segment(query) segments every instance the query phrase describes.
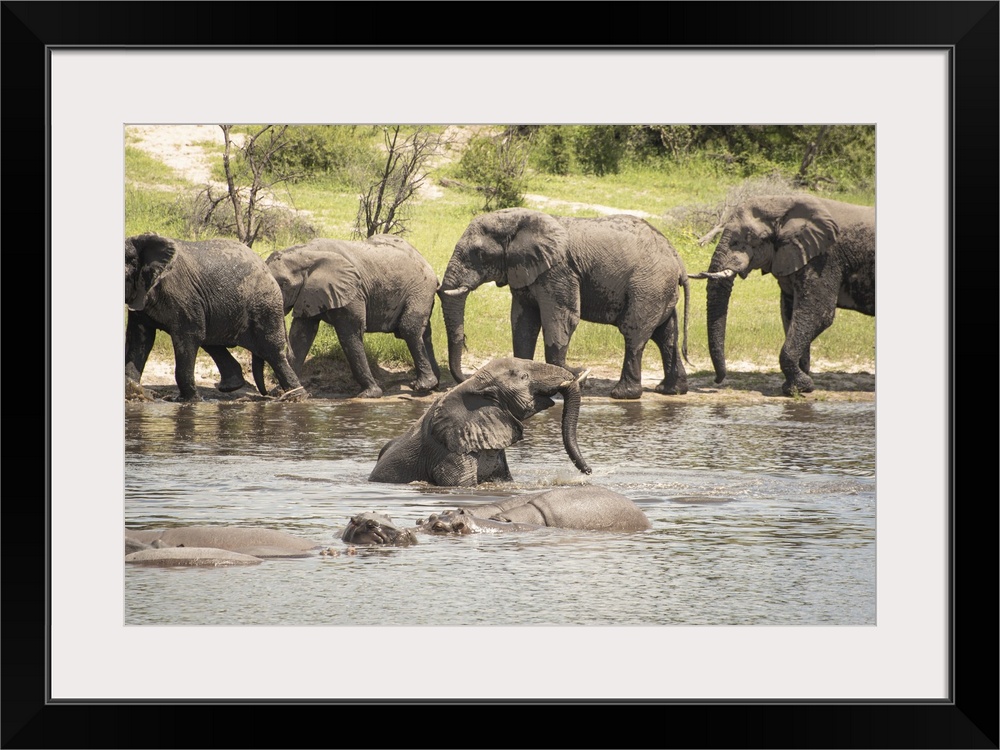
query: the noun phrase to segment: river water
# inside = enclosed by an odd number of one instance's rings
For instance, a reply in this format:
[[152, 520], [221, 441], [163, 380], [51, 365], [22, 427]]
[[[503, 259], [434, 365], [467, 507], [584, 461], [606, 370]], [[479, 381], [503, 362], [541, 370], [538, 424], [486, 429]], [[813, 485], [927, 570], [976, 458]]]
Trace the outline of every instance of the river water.
[[[481, 485], [472, 489], [368, 483], [380, 447], [421, 415], [429, 402], [393, 398], [371, 401], [313, 399], [302, 403], [225, 401], [125, 403], [125, 527], [146, 529], [191, 525], [265, 526], [311, 539], [342, 553], [232, 568], [152, 568], [124, 565], [125, 625], [561, 625], [875, 625], [875, 404], [789, 400], [743, 405], [694, 405], [647, 393], [641, 400], [624, 402], [584, 397], [579, 426], [579, 448], [594, 470], [590, 477], [578, 473], [563, 450], [560, 435], [561, 404], [526, 421], [524, 440], [506, 451], [515, 482]], [[409, 526], [432, 511], [583, 482], [598, 484], [625, 494], [641, 506], [653, 523], [649, 532], [622, 534], [547, 529], [526, 533], [420, 538], [418, 545], [400, 549], [364, 549], [350, 555], [338, 535], [350, 515], [367, 510], [386, 512], [398, 523]]]

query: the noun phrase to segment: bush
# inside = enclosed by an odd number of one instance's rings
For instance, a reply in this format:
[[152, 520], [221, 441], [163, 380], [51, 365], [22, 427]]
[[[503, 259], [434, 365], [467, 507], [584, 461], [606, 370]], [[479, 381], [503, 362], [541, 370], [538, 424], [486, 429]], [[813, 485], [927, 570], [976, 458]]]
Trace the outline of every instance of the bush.
[[288, 127], [285, 136], [287, 143], [271, 157], [271, 172], [293, 181], [324, 175], [337, 183], [348, 184], [353, 172], [359, 165], [368, 164], [375, 158], [371, 128], [352, 125], [299, 125]]
[[487, 211], [523, 205], [523, 196], [525, 191], [527, 162], [531, 151], [532, 139], [508, 132], [495, 136], [481, 135], [473, 137], [468, 143], [459, 163], [459, 176], [473, 183], [476, 189], [483, 193], [485, 200], [482, 210]]
[[[233, 205], [227, 193], [208, 188], [195, 194], [188, 194], [184, 200], [182, 210], [185, 224], [182, 236], [195, 239], [217, 237], [238, 238]], [[308, 241], [318, 235], [317, 230], [302, 213], [277, 205], [269, 205], [259, 210], [256, 215], [261, 224], [257, 239], [267, 242], [273, 247], [283, 247]]]
[[609, 125], [580, 126], [572, 132], [574, 155], [584, 174], [600, 176], [607, 174], [617, 174], [620, 170], [620, 163], [625, 150], [625, 126]]
[[536, 168], [546, 173], [558, 175], [570, 175], [573, 163], [572, 143], [571, 134], [567, 126], [543, 126], [538, 130], [532, 155], [532, 161]]

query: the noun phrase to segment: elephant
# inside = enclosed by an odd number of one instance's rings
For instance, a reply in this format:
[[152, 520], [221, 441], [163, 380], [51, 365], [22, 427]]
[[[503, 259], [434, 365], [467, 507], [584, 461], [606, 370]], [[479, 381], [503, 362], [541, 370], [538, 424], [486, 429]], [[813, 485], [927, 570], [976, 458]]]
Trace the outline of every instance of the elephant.
[[204, 526], [191, 526], [154, 530], [125, 530], [125, 562], [151, 566], [221, 566], [258, 564], [262, 559], [307, 557], [322, 546], [317, 542], [301, 538], [272, 529], [248, 527]]
[[621, 494], [602, 487], [588, 486], [559, 488], [543, 492], [512, 497], [496, 503], [468, 506], [431, 515], [411, 528], [398, 527], [387, 515], [368, 512], [352, 516], [342, 535], [342, 540], [350, 544], [406, 546], [416, 543], [419, 532], [435, 535], [450, 534], [495, 533], [510, 531], [526, 531], [549, 527], [568, 529], [619, 532], [634, 532], [647, 530], [652, 527], [647, 516], [633, 501]]
[[128, 307], [125, 356], [125, 378], [139, 383], [158, 329], [170, 334], [175, 356], [175, 379], [183, 401], [199, 401], [194, 379], [195, 359], [200, 346], [217, 362], [222, 378], [218, 389], [231, 392], [245, 385], [241, 365], [227, 349], [239, 345], [252, 352], [252, 372], [259, 393], [267, 395], [263, 372], [264, 362], [270, 364], [282, 390], [287, 394], [297, 390], [302, 398], [306, 395], [286, 356], [287, 340], [280, 290], [260, 257], [244, 244], [231, 240], [182, 241], [149, 233], [125, 238], [125, 301]]
[[448, 338], [450, 371], [456, 382], [462, 382], [461, 356], [465, 344], [464, 317], [467, 294], [489, 280], [511, 289], [511, 327], [514, 358], [533, 359], [539, 331], [543, 333], [546, 362], [565, 368], [568, 344], [580, 320], [615, 325], [626, 340], [621, 377], [610, 393], [614, 399], [641, 398], [641, 365], [643, 350], [651, 338], [661, 351], [665, 376], [654, 390], [665, 395], [687, 393], [686, 373], [678, 352], [678, 289], [684, 290], [684, 335], [682, 351], [686, 360], [689, 282], [683, 261], [666, 237], [646, 221], [627, 214], [594, 218], [559, 217], [523, 208], [508, 208], [474, 217], [458, 241], [443, 276], [439, 292]]
[[566, 452], [581, 472], [592, 473], [577, 447], [577, 427], [580, 404], [580, 386], [588, 371], [576, 375], [565, 368], [526, 359], [505, 358], [489, 361], [473, 375], [434, 400], [421, 417], [400, 436], [387, 442], [381, 450], [368, 481], [394, 483], [421, 481], [444, 486], [471, 486], [488, 481], [508, 481], [512, 479], [504, 449], [522, 439], [524, 419], [555, 405], [550, 397], [558, 393], [563, 397], [562, 436]]
[[780, 310], [785, 336], [778, 360], [785, 378], [781, 391], [786, 395], [811, 392], [815, 386], [809, 374], [811, 343], [833, 323], [836, 308], [855, 310], [870, 316], [875, 316], [875, 209], [804, 194], [758, 196], [737, 206], [725, 224], [707, 271], [690, 277], [707, 279], [707, 323], [710, 354], [718, 384], [727, 376], [724, 349], [729, 298], [736, 274], [744, 278], [755, 269], [775, 275], [780, 291]]
[[434, 304], [438, 280], [432, 268], [416, 249], [400, 238], [390, 235], [376, 235], [363, 241], [318, 239], [271, 254], [265, 263], [281, 289], [285, 314], [294, 314], [289, 332], [292, 368], [299, 374], [317, 334], [320, 321], [325, 321], [334, 327], [355, 380], [362, 389], [357, 397], [378, 399], [383, 392], [371, 372], [363, 345], [363, 335], [366, 331], [391, 332], [406, 343], [416, 368], [416, 377], [412, 384], [414, 391], [430, 392], [437, 387], [441, 375], [432, 347], [430, 317]]

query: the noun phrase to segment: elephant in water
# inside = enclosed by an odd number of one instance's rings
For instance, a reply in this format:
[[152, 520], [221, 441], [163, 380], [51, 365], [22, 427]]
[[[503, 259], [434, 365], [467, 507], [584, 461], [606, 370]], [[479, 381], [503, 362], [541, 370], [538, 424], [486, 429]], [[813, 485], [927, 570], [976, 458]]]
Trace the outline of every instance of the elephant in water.
[[875, 316], [875, 209], [802, 194], [755, 197], [736, 207], [725, 225], [707, 271], [690, 277], [707, 279], [707, 319], [709, 348], [718, 384], [726, 377], [725, 340], [728, 306], [735, 276], [745, 277], [755, 269], [775, 275], [780, 289], [780, 306], [785, 338], [778, 360], [785, 379], [781, 389], [785, 395], [812, 392], [814, 385], [809, 373], [811, 343], [832, 324], [837, 308], [855, 310], [870, 316]]
[[367, 332], [391, 332], [406, 343], [417, 373], [411, 387], [416, 391], [433, 391], [439, 383], [440, 374], [432, 346], [430, 317], [435, 301], [438, 282], [431, 266], [410, 243], [391, 235], [376, 235], [362, 241], [319, 239], [270, 254], [265, 264], [281, 288], [285, 313], [294, 315], [289, 332], [293, 368], [299, 373], [314, 341], [322, 320], [333, 326], [356, 382], [362, 389], [357, 397], [378, 398], [384, 393], [372, 374], [363, 345], [363, 335]]
[[405, 546], [416, 543], [416, 533], [446, 534], [496, 533], [510, 531], [525, 531], [548, 527], [568, 529], [619, 532], [646, 531], [651, 526], [647, 516], [632, 500], [616, 492], [597, 486], [581, 486], [556, 489], [538, 493], [512, 497], [497, 503], [469, 506], [432, 515], [410, 528], [398, 527], [387, 515], [369, 512], [352, 516], [342, 535], [342, 540], [350, 544]]
[[196, 242], [179, 241], [150, 233], [126, 238], [124, 246], [124, 295], [128, 310], [125, 351], [125, 378], [138, 383], [159, 329], [171, 335], [175, 359], [175, 377], [182, 401], [198, 401], [194, 374], [197, 351], [200, 346], [213, 358], [223, 377], [218, 389], [231, 392], [244, 386], [242, 367], [227, 349], [238, 345], [251, 351], [253, 376], [260, 394], [267, 395], [263, 367], [265, 362], [270, 364], [283, 392], [306, 396], [286, 355], [287, 339], [280, 289], [261, 259], [252, 249], [234, 240], [218, 239]]
[[[641, 372], [643, 350], [651, 339], [661, 352], [665, 378], [654, 389], [663, 394], [687, 393], [686, 373], [680, 354], [686, 356], [689, 284], [683, 261], [668, 239], [648, 222], [626, 214], [592, 218], [559, 217], [523, 208], [509, 208], [477, 216], [461, 236], [443, 275], [439, 293], [448, 338], [450, 371], [457, 383], [464, 379], [460, 361], [465, 344], [464, 317], [467, 294], [489, 281], [511, 288], [511, 321], [513, 356], [532, 360], [540, 331], [544, 339], [545, 362], [565, 368], [569, 341], [581, 320], [616, 326], [624, 338], [625, 352], [620, 378], [609, 394], [616, 399], [638, 399], [642, 395]], [[677, 307], [681, 288], [684, 292], [684, 339], [680, 351]]]
[[320, 543], [265, 528], [192, 526], [160, 530], [125, 530], [125, 561], [134, 564], [157, 566], [222, 566], [258, 564], [262, 559], [306, 557], [321, 547]]
[[471, 486], [481, 482], [512, 480], [504, 449], [521, 440], [524, 420], [556, 404], [551, 397], [558, 393], [563, 396], [562, 437], [566, 452], [581, 472], [592, 473], [577, 447], [577, 427], [580, 404], [580, 385], [587, 372], [578, 376], [561, 367], [525, 359], [505, 358], [490, 361], [469, 378], [435, 400], [418, 420], [402, 435], [385, 443], [368, 481], [394, 483], [420, 481], [449, 486]]

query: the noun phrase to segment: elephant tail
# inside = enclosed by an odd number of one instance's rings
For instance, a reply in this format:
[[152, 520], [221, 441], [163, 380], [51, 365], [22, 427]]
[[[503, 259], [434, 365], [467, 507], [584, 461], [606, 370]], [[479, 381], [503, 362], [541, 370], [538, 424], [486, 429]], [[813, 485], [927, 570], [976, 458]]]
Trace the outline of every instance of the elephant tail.
[[684, 296], [683, 327], [683, 333], [681, 353], [687, 365], [692, 365], [688, 357], [687, 347], [689, 327], [689, 294], [690, 292], [689, 279], [686, 273], [681, 276], [680, 284], [683, 288]]

